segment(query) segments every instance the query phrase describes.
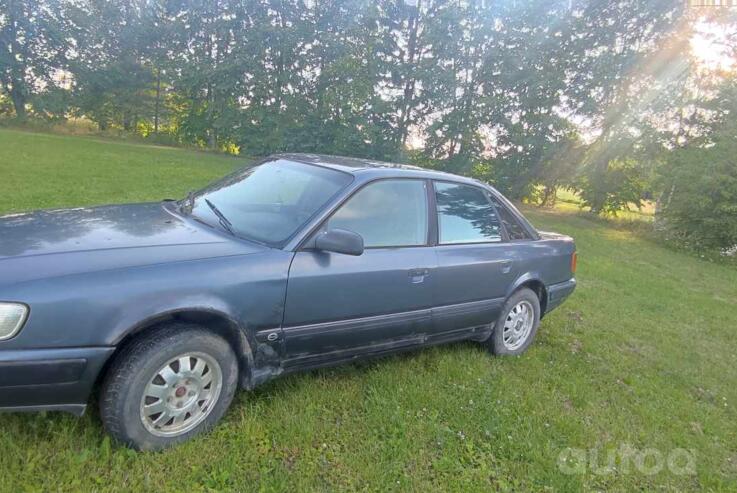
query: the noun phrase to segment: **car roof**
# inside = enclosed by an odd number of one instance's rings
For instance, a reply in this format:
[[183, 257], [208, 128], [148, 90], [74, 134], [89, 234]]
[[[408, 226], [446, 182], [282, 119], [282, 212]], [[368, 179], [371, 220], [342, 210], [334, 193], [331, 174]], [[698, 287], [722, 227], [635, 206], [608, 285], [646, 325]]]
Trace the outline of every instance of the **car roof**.
[[357, 175], [366, 174], [383, 177], [412, 177], [454, 181], [475, 184], [482, 184], [477, 180], [445, 172], [428, 169], [412, 165], [388, 162], [376, 160], [339, 156], [304, 153], [284, 153], [270, 156], [270, 159], [282, 159], [326, 167]]

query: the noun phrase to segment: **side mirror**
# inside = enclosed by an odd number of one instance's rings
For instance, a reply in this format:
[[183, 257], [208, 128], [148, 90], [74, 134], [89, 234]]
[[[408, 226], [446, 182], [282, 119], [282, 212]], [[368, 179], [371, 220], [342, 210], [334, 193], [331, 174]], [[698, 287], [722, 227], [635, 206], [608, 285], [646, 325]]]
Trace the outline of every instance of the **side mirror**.
[[349, 231], [341, 229], [331, 229], [319, 234], [315, 239], [314, 247], [318, 250], [332, 252], [356, 256], [360, 256], [364, 251], [364, 246], [363, 239], [359, 234]]

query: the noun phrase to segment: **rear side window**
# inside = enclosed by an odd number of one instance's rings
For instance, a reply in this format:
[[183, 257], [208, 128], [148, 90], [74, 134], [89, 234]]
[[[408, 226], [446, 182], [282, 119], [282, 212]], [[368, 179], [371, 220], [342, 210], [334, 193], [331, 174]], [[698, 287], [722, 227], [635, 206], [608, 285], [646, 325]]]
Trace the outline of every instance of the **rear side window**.
[[423, 180], [382, 180], [368, 185], [359, 191], [344, 204], [330, 219], [327, 225], [328, 229], [344, 229], [360, 234], [363, 238], [365, 247], [425, 246], [427, 242], [428, 215], [426, 185]]
[[493, 196], [490, 196], [490, 200], [494, 205], [508, 235], [510, 240], [520, 240], [531, 239], [525, 228], [521, 225], [514, 215], [509, 210], [509, 209]]
[[502, 241], [500, 221], [493, 207], [485, 193], [479, 188], [459, 184], [443, 182], [434, 182], [437, 207], [439, 244], [448, 244], [498, 242]]

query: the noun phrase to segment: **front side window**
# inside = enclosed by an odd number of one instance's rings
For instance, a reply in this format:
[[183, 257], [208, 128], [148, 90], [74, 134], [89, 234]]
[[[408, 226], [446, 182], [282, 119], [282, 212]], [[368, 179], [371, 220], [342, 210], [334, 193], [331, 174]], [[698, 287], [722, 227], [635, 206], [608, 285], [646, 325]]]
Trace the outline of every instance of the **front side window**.
[[425, 182], [421, 180], [395, 179], [397, 180], [382, 180], [369, 184], [352, 196], [329, 220], [327, 225], [327, 229], [344, 229], [360, 234], [363, 238], [365, 247], [392, 247], [425, 245], [427, 240], [428, 215]]
[[260, 165], [237, 172], [194, 195], [188, 205], [191, 214], [198, 219], [214, 226], [221, 225], [238, 236], [274, 246], [281, 245], [294, 234], [335, 195], [352, 181], [352, 175], [331, 169], [281, 159], [277, 159]]
[[502, 241], [500, 222], [495, 210], [482, 190], [472, 186], [443, 182], [435, 182], [435, 188], [438, 219], [439, 244], [451, 244], [497, 242]]

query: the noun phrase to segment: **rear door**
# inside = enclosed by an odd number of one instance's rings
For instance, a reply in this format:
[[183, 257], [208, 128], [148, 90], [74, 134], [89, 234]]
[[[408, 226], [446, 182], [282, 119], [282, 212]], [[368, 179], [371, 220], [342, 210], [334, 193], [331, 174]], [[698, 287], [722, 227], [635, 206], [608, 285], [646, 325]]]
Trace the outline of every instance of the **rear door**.
[[300, 251], [295, 256], [290, 269], [285, 311], [284, 330], [287, 366], [306, 366], [348, 357], [354, 354], [384, 350], [422, 342], [424, 335], [432, 329], [431, 316], [433, 273], [436, 261], [435, 252], [428, 245], [430, 209], [428, 203], [428, 181], [419, 179], [385, 179], [368, 183], [344, 203], [324, 225], [324, 229], [340, 228], [360, 234], [364, 238], [365, 252], [359, 256], [317, 251]]
[[497, 318], [508, 289], [515, 278], [515, 251], [506, 240], [506, 234], [487, 191], [477, 186], [453, 182], [434, 181], [434, 199], [437, 216], [437, 265], [434, 287], [434, 329], [437, 334], [463, 330], [490, 324]]

